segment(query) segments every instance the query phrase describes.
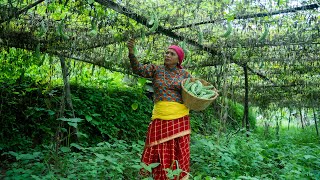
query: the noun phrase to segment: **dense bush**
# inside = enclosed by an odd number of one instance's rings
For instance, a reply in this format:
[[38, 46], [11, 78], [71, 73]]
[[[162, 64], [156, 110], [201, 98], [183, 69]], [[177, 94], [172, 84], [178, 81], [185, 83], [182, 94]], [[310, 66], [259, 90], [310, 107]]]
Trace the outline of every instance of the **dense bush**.
[[89, 132], [91, 136], [95, 134], [97, 135], [101, 134], [105, 138], [115, 138], [129, 140], [134, 140], [143, 139], [146, 133], [148, 125], [151, 119], [151, 114], [153, 105], [151, 100], [146, 97], [141, 91], [132, 89], [118, 89], [110, 91], [103, 89], [94, 89], [82, 87], [77, 87], [73, 95], [73, 101], [74, 109], [76, 109], [76, 116], [85, 119], [84, 123], [80, 124], [80, 131]]
[[[48, 90], [46, 85], [37, 84], [31, 80], [26, 81], [9, 83], [2, 83], [0, 88], [1, 100], [1, 123], [2, 125], [0, 137], [0, 150], [11, 150], [16, 151], [28, 147], [34, 147], [40, 144], [52, 141], [59, 125], [59, 114], [61, 99], [61, 88], [57, 87]], [[84, 140], [89, 142], [100, 141], [105, 138], [132, 139], [143, 139], [151, 116], [152, 102], [142, 93], [141, 89], [118, 89], [108, 90], [104, 89], [86, 88], [72, 85], [71, 90], [73, 103], [76, 117], [84, 119], [79, 125], [79, 131], [89, 136], [91, 140]]]
[[[30, 79], [25, 79], [21, 82], [17, 81], [8, 81], [0, 84], [1, 104], [0, 118], [1, 120], [0, 149], [20, 150], [26, 147], [34, 146], [42, 143], [42, 140], [50, 138], [54, 132], [53, 127], [56, 127], [57, 123], [55, 120], [55, 109], [49, 109], [46, 105], [47, 99], [43, 94], [44, 86], [36, 83]], [[54, 99], [51, 104], [55, 104]]]

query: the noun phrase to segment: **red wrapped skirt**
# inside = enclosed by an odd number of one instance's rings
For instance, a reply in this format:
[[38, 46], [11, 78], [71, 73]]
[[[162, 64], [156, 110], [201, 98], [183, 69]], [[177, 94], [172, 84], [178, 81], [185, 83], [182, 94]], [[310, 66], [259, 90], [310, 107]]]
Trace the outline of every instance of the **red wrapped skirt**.
[[[153, 168], [152, 173], [154, 180], [167, 180], [167, 172], [165, 169], [170, 168], [168, 169], [174, 170], [178, 168], [184, 171], [179, 175], [179, 179], [188, 179], [188, 173], [190, 170], [190, 133], [191, 133], [189, 116], [184, 116], [184, 117], [172, 120], [164, 120], [156, 119], [151, 122], [149, 126], [146, 141], [145, 148], [142, 157], [142, 162], [148, 165], [152, 163], [161, 163], [157, 167]], [[141, 175], [146, 175], [145, 171], [140, 171]], [[174, 178], [177, 179], [177, 176]]]

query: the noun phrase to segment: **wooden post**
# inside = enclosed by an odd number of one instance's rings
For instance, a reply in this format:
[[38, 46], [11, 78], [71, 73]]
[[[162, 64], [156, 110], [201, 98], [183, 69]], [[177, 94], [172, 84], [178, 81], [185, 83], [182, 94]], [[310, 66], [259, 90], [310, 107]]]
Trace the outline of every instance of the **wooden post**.
[[[60, 61], [63, 77], [64, 87], [62, 100], [62, 104], [60, 113], [60, 117], [63, 117], [64, 115], [65, 109], [66, 109], [70, 110], [72, 114], [72, 118], [75, 118], [75, 116], [72, 102], [71, 95], [70, 85], [69, 78], [69, 69], [65, 61], [65, 59], [64, 57], [60, 57]], [[69, 135], [71, 134], [70, 138], [66, 138], [68, 139], [67, 145], [71, 144], [70, 143], [69, 140], [71, 139], [75, 141], [78, 141], [77, 134], [77, 128], [71, 127], [71, 132]]]
[[302, 109], [303, 108], [299, 107], [300, 118], [302, 129], [304, 129], [304, 126], [302, 114]]
[[248, 85], [248, 70], [246, 62], [243, 66], [244, 73], [245, 77], [245, 91], [244, 108], [244, 112], [242, 124], [243, 129], [245, 125], [246, 127], [247, 133], [250, 129], [250, 125], [248, 115], [249, 112], [248, 99], [249, 90]]
[[318, 126], [317, 123], [317, 119], [315, 109], [313, 105], [313, 112], [315, 125], [317, 136], [319, 136]]
[[280, 138], [280, 132], [279, 134], [280, 130], [279, 118], [280, 120], [279, 116], [276, 115], [276, 139], [279, 140]]
[[289, 112], [288, 125], [288, 130], [289, 130], [291, 119], [291, 108], [289, 108]]

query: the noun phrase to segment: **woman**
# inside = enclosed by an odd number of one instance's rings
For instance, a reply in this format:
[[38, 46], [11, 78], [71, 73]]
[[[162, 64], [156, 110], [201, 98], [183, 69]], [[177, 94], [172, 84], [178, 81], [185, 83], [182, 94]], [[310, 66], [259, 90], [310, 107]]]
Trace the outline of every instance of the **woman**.
[[[154, 64], [144, 65], [140, 64], [134, 54], [135, 41], [131, 38], [127, 44], [130, 62], [133, 72], [143, 77], [149, 78], [153, 78], [154, 98], [154, 106], [152, 114], [152, 121], [149, 126], [144, 150], [141, 161], [148, 165], [152, 163], [161, 163], [157, 167], [152, 170], [153, 178], [157, 180], [164, 180], [168, 179], [166, 175], [167, 173], [166, 168], [173, 170], [178, 168], [184, 171], [179, 175], [179, 179], [188, 179], [188, 173], [190, 170], [190, 133], [191, 133], [189, 117], [189, 109], [182, 103], [181, 89], [181, 80], [192, 76], [181, 66], [184, 56], [184, 52], [182, 48], [172, 44], [166, 51], [164, 59], [164, 65], [152, 65]], [[141, 171], [142, 175], [147, 171]]]

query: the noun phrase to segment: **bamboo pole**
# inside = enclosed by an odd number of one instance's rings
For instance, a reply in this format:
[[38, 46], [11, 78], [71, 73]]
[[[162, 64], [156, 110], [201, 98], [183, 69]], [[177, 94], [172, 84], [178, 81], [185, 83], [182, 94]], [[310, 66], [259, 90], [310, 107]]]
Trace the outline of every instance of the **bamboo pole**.
[[319, 132], [317, 122], [316, 112], [314, 107], [311, 109], [313, 109], [313, 113], [315, 125], [317, 136], [319, 136]]

